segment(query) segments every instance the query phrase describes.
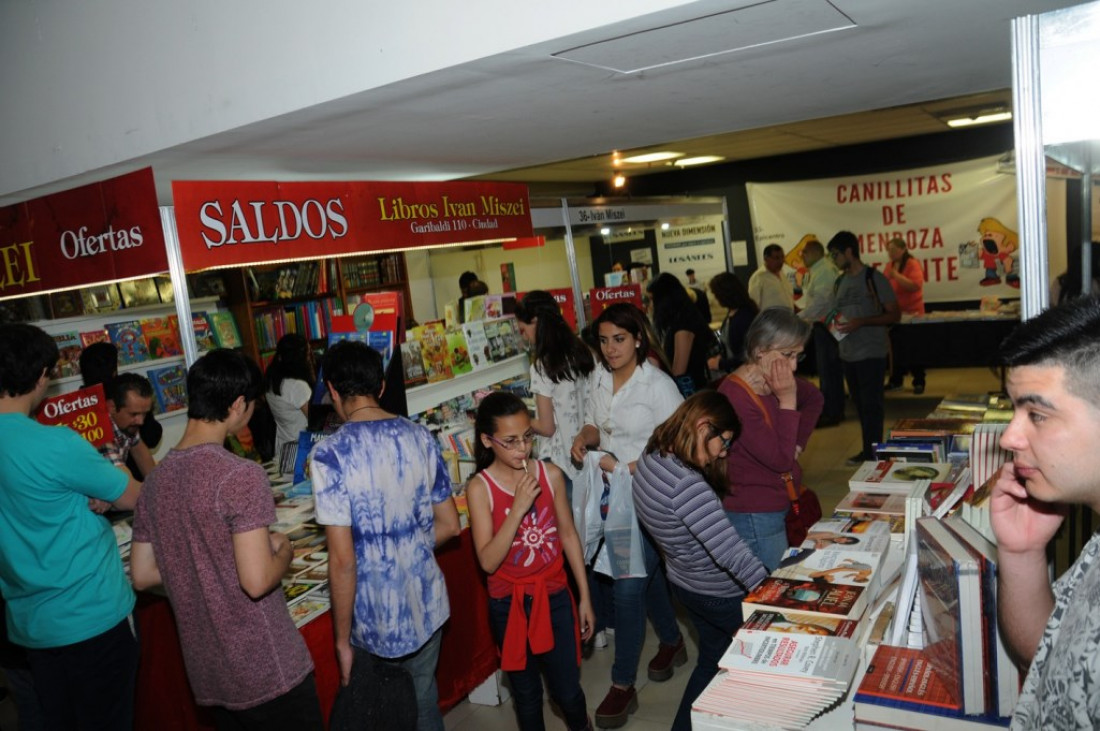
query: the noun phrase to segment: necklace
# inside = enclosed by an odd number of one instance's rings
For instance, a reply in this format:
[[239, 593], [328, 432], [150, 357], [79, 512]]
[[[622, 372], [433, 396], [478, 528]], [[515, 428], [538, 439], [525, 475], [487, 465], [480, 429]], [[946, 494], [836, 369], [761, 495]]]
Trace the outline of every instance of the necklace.
[[367, 409], [383, 409], [380, 405], [369, 404], [357, 408], [347, 413], [346, 421], [351, 421], [351, 416], [360, 411]]

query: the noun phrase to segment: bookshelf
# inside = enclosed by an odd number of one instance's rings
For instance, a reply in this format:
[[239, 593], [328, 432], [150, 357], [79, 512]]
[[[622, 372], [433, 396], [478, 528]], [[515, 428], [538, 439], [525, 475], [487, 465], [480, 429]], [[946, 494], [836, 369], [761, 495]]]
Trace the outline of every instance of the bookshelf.
[[444, 402], [493, 385], [507, 379], [528, 374], [530, 362], [526, 352], [466, 374], [445, 380], [412, 387], [407, 389], [408, 416], [413, 417]]
[[324, 346], [327, 342], [333, 315], [350, 314], [361, 295], [368, 292], [396, 290], [401, 292], [406, 314], [412, 306], [404, 254], [367, 255], [275, 264], [266, 264], [227, 270], [225, 279], [228, 308], [235, 316], [241, 335], [244, 352], [259, 363], [265, 363], [280, 337], [288, 333], [301, 333], [315, 346]]

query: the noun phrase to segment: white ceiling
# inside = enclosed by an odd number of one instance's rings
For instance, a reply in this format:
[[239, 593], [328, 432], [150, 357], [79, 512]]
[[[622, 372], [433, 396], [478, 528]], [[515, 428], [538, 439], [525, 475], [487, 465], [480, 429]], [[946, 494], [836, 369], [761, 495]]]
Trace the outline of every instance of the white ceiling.
[[[15, 202], [146, 165], [153, 166], [161, 202], [169, 204], [171, 179], [444, 179], [480, 176], [532, 181], [588, 181], [605, 178], [613, 150], [655, 149], [677, 140], [676, 151], [694, 154], [706, 152], [742, 159], [947, 129], [936, 116], [946, 108], [1006, 102], [1011, 84], [1010, 19], [1081, 3], [1061, 0], [705, 0], [442, 70], [181, 145], [31, 190], [7, 192], [0, 204]], [[955, 98], [991, 91], [998, 93], [962, 100]]]

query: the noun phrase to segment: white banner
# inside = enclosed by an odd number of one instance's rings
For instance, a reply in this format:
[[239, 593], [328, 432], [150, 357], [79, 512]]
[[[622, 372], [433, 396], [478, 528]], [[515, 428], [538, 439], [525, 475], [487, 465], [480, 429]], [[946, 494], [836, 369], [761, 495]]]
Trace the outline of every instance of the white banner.
[[683, 283], [687, 283], [686, 269], [694, 269], [698, 287], [705, 289], [710, 278], [719, 273], [726, 271], [726, 262], [722, 221], [722, 216], [700, 217], [682, 225], [671, 225], [668, 229], [656, 228], [656, 234], [659, 271], [675, 274]]
[[867, 175], [782, 183], [746, 184], [758, 261], [765, 246], [775, 243], [789, 253], [807, 234], [814, 234], [825, 245], [838, 230], [850, 230], [859, 238], [863, 262], [881, 269], [888, 260], [887, 241], [901, 236], [925, 270], [924, 300], [930, 302], [977, 300], [990, 295], [1017, 299], [1019, 271], [1015, 176], [996, 172], [997, 156], [924, 168]]

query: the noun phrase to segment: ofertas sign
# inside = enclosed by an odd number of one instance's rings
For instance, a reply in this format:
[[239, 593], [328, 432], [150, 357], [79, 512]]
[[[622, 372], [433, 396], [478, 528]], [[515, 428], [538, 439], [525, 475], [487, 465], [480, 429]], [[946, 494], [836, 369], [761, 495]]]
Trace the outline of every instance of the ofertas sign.
[[366, 182], [319, 182], [175, 181], [172, 189], [183, 264], [189, 270], [298, 258], [310, 258], [448, 244], [529, 237], [533, 235], [527, 189], [524, 184], [456, 181], [439, 183]]
[[[565, 320], [575, 332], [577, 329], [577, 321], [574, 296], [572, 288], [561, 288], [545, 290], [552, 296], [559, 307], [562, 315]], [[517, 294], [517, 301], [522, 302], [528, 293], [525, 292]]]
[[98, 448], [110, 443], [114, 437], [113, 429], [102, 384], [97, 384], [76, 391], [45, 399], [40, 406], [36, 417], [39, 422], [48, 425], [64, 425], [70, 427], [91, 443]]
[[643, 311], [641, 284], [630, 284], [625, 286], [597, 288], [590, 289], [590, 296], [591, 312], [593, 319], [599, 316], [608, 306], [622, 302], [626, 302], [634, 305]]
[[151, 167], [116, 178], [0, 208], [0, 298], [28, 295], [37, 292], [76, 287], [114, 280], [147, 276], [167, 271], [168, 265]]

